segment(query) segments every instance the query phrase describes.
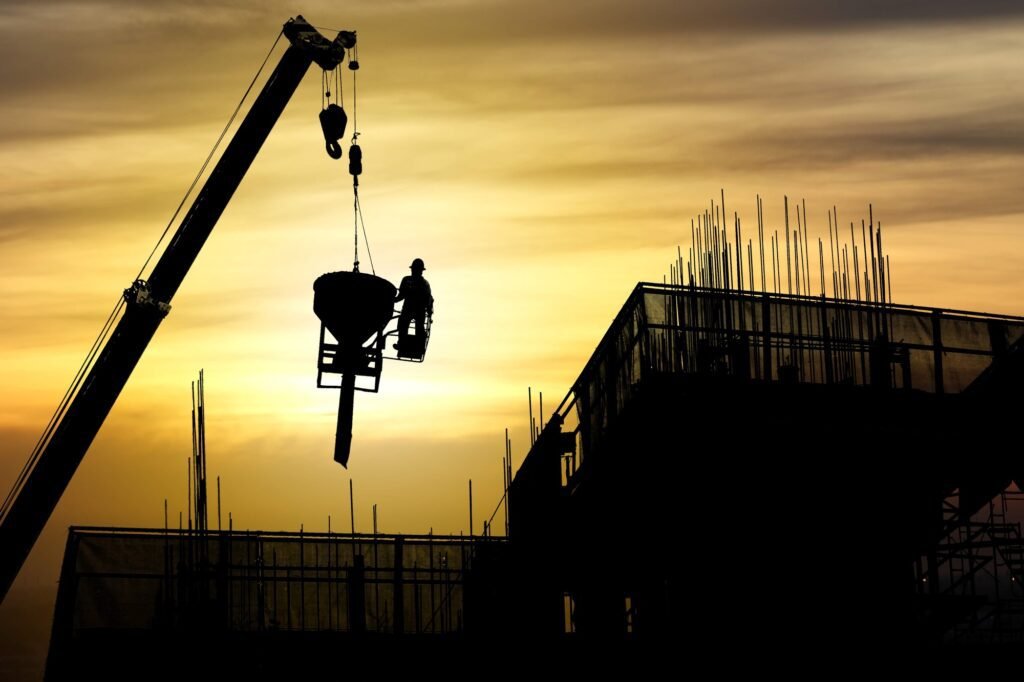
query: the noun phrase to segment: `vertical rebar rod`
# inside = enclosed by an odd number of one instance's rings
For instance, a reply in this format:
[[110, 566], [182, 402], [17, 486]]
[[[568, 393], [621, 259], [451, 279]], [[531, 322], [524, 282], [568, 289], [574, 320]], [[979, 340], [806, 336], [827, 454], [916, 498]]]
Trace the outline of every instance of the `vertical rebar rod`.
[[[190, 461], [190, 475], [194, 468], [199, 456], [197, 412], [196, 387], [194, 380], [191, 384], [191, 397], [192, 401], [191, 424], [192, 431], [191, 435], [192, 439], [192, 457]], [[197, 513], [196, 504], [190, 491], [189, 500], [189, 506], [190, 510], [189, 515], [189, 526], [191, 529], [191, 520], [193, 513]]]
[[849, 268], [848, 247], [844, 245], [843, 250], [843, 283], [844, 299], [849, 299]]
[[[718, 256], [720, 252], [719, 233], [713, 217], [707, 219], [711, 239], [709, 252], [710, 264], [710, 268], [712, 275], [712, 286], [719, 289], [721, 285], [720, 260]], [[714, 206], [712, 201], [712, 208]]]
[[715, 267], [718, 274], [717, 281], [717, 288], [722, 289], [725, 285], [725, 279], [726, 273], [723, 268], [722, 255], [724, 250], [723, 237], [719, 215], [719, 208], [712, 203], [712, 224], [714, 232], [715, 241], [714, 258]]
[[886, 293], [885, 266], [882, 244], [882, 225], [879, 223], [876, 230], [876, 237], [878, 244], [879, 278], [880, 282], [879, 286], [881, 293], [881, 302], [884, 307], [888, 301]]
[[[819, 268], [821, 297], [824, 299], [826, 296], [826, 285], [824, 273], [823, 246], [823, 241], [819, 236], [818, 240], [819, 250]], [[824, 334], [824, 329], [821, 330]]]
[[333, 546], [332, 537], [331, 514], [327, 515], [327, 544], [326, 548], [327, 552], [327, 598], [328, 630], [334, 630], [334, 607], [335, 601], [333, 595], [333, 588], [334, 578], [332, 560], [332, 548]]
[[796, 210], [797, 229], [794, 233], [794, 257], [797, 285], [797, 294], [799, 295], [806, 291], [803, 273], [804, 273], [802, 235], [802, 224], [799, 205], [797, 205]]
[[676, 263], [677, 271], [679, 275], [679, 280], [678, 284], [682, 285], [683, 260], [681, 250], [681, 245], [677, 244], [677, 259]]
[[[299, 604], [299, 630], [305, 630], [305, 603], [304, 590], [305, 584], [304, 573], [305, 569], [304, 560], [304, 525], [300, 523], [299, 542], [299, 583], [300, 587]], [[247, 554], [246, 569], [248, 572], [248, 560], [249, 542], [246, 540], [246, 550]]]
[[192, 480], [192, 459], [190, 456], [187, 460], [187, 495], [188, 525], [187, 527], [190, 532], [192, 529], [192, 515], [193, 503]]
[[776, 264], [777, 260], [776, 255], [776, 250], [777, 230], [774, 235], [771, 236], [772, 276], [773, 289], [775, 293], [779, 293], [778, 283], [778, 278]]
[[864, 260], [863, 267], [864, 289], [864, 300], [869, 303], [872, 301], [870, 285], [870, 279], [868, 275], [869, 257], [867, 246], [866, 229], [865, 221], [862, 218], [862, 239], [861, 252]]
[[505, 463], [506, 471], [505, 478], [506, 482], [505, 495], [505, 519], [506, 535], [508, 535], [510, 522], [509, 515], [509, 495], [512, 482], [511, 475], [511, 454], [508, 430], [506, 427], [505, 432]]
[[[796, 293], [798, 296], [802, 294], [802, 286], [801, 282], [802, 278], [801, 249], [799, 227], [797, 231], [793, 231], [793, 268], [796, 284]], [[799, 212], [797, 212], [797, 218], [799, 223]]]
[[697, 241], [695, 245], [695, 263], [699, 266], [698, 271], [698, 286], [703, 287], [704, 285], [703, 272], [703, 243], [702, 226], [699, 221], [699, 216], [696, 222], [695, 235]]
[[782, 284], [783, 286], [782, 269], [782, 265], [781, 261], [782, 257], [782, 241], [777, 229], [775, 234], [776, 246], [776, 260], [777, 258], [776, 266], [778, 281], [777, 291], [781, 294], [783, 293]]
[[203, 509], [204, 533], [208, 528], [208, 506], [207, 483], [207, 462], [208, 464], [206, 437], [206, 426], [205, 419], [207, 412], [206, 408], [205, 387], [205, 370], [201, 370], [202, 392], [201, 408], [202, 440], [202, 453], [203, 457], [202, 464], [202, 501]]
[[377, 504], [372, 504], [372, 511], [373, 533], [373, 551], [374, 555], [373, 578], [375, 606], [375, 631], [380, 632], [381, 622], [380, 592], [379, 579], [380, 564], [379, 559], [378, 527]]
[[854, 261], [853, 278], [855, 282], [855, 294], [857, 302], [861, 300], [860, 291], [860, 285], [858, 251], [855, 240], [855, 235], [854, 222], [851, 221], [850, 225], [851, 235], [851, 243], [853, 250]]
[[752, 293], [754, 292], [755, 283], [754, 276], [754, 268], [752, 242], [752, 238], [748, 239], [747, 252], [747, 258], [749, 278], [748, 285], [748, 291]]
[[788, 205], [788, 196], [784, 196], [784, 222], [786, 241], [787, 275], [787, 293], [792, 295], [793, 291], [792, 282], [791, 257], [790, 252], [790, 237]]
[[805, 200], [802, 198], [803, 216], [804, 262], [805, 262], [805, 295], [811, 295], [810, 268], [810, 256], [808, 244], [808, 219]]
[[724, 188], [720, 188], [721, 204], [721, 215], [720, 226], [724, 233], [726, 228], [726, 224], [727, 214], [726, 209], [724, 192]]
[[891, 304], [893, 300], [892, 295], [892, 290], [891, 267], [890, 258], [887, 253], [885, 257], [886, 263], [886, 282], [888, 290], [887, 299]]
[[528, 387], [528, 395], [529, 427], [531, 447], [535, 444], [534, 430], [534, 419], [533, 415], [532, 392], [532, 387]]
[[761, 199], [758, 193], [756, 198], [759, 247], [759, 259], [761, 279], [761, 289], [762, 293], [766, 291], [765, 256], [763, 233], [763, 216]]
[[868, 234], [870, 238], [871, 266], [871, 272], [873, 299], [876, 304], [879, 300], [877, 269], [877, 263], [875, 249], [874, 227], [872, 222], [868, 228]]
[[350, 477], [349, 484], [350, 510], [350, 515], [351, 533], [354, 537], [355, 533], [354, 501], [353, 481]]
[[855, 288], [854, 292], [855, 298], [859, 303], [861, 300], [861, 291], [859, 273], [860, 269], [859, 266], [858, 247], [854, 242], [853, 249], [853, 259], [854, 263], [852, 277], [855, 283]]
[[828, 221], [829, 231], [830, 253], [832, 272], [833, 298], [838, 298], [838, 280], [836, 272], [836, 261], [834, 249], [833, 229], [832, 216], [830, 212]]
[[315, 631], [321, 631], [320, 586], [322, 581], [319, 574], [319, 542], [314, 542], [314, 570], [316, 571], [315, 578], [315, 590], [314, 594], [316, 601], [316, 624]]
[[196, 451], [193, 459], [194, 477], [194, 485], [195, 525], [197, 531], [202, 531], [203, 524], [202, 517], [202, 479], [201, 475], [202, 467], [202, 414], [202, 374], [200, 370], [200, 379], [197, 385], [196, 419], [197, 423], [196, 442]]
[[736, 261], [737, 283], [737, 290], [741, 292], [744, 288], [744, 283], [742, 243], [741, 222], [738, 213], [734, 213], [735, 231]]
[[692, 265], [694, 259], [694, 255], [697, 249], [697, 235], [696, 226], [694, 218], [691, 218], [691, 244], [689, 256], [689, 260]]

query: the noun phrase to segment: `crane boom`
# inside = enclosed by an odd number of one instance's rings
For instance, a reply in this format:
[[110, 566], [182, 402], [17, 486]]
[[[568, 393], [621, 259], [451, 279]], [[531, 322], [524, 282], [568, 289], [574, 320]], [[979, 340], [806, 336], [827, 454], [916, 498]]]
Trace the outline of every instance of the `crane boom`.
[[312, 62], [331, 70], [344, 59], [346, 49], [355, 45], [355, 34], [344, 30], [331, 42], [299, 16], [286, 22], [283, 32], [291, 44], [272, 73], [154, 267], [148, 281], [138, 280], [125, 292], [126, 309], [81, 386], [40, 451], [35, 464], [0, 522], [0, 603], [3, 600], [88, 449], [168, 310], [172, 299], [254, 159]]

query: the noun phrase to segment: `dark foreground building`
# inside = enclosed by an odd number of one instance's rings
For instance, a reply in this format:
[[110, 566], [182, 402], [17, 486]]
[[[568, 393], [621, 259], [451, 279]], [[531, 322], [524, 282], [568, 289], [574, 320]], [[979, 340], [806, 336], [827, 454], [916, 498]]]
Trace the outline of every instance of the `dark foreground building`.
[[1024, 483], [1024, 463], [1018, 455], [1024, 372], [1024, 318], [884, 304], [642, 283], [636, 287], [558, 410], [541, 431], [509, 488], [509, 538], [71, 529], [62, 573], [48, 667], [51, 678], [108, 668], [113, 655], [186, 667], [200, 651], [231, 659], [234, 671], [288, 670], [290, 665], [328, 666], [394, 654], [482, 650], [502, 640], [571, 647], [591, 643], [699, 652], [739, 643], [783, 652], [815, 647], [929, 648], [946, 645], [1012, 644], [1024, 639], [1024, 545], [1014, 499]]

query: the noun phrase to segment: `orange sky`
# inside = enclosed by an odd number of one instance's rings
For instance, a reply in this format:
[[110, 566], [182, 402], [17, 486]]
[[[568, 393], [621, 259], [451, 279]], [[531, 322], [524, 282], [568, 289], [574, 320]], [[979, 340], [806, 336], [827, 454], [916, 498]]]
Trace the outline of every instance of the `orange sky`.
[[[223, 477], [224, 504], [242, 528], [289, 529], [346, 526], [348, 473], [355, 479], [358, 528], [369, 531], [371, 504], [377, 503], [384, 532], [457, 532], [467, 528], [466, 481], [474, 478], [477, 520], [489, 515], [500, 494], [503, 429], [511, 426], [517, 461], [526, 453], [526, 385], [545, 391], [546, 408], [559, 402], [635, 282], [662, 278], [678, 244], [689, 244], [689, 219], [725, 186], [729, 206], [753, 225], [755, 192], [766, 196], [769, 228], [780, 223], [783, 194], [807, 198], [812, 235], [825, 232], [825, 209], [836, 203], [841, 218], [859, 220], [873, 201], [893, 255], [894, 295], [900, 302], [1022, 314], [1024, 85], [1024, 13], [1015, 2], [822, 2], [785, 0], [765, 9], [754, 0], [540, 2], [535, 0], [378, 0], [346, 3], [308, 2], [300, 9], [314, 24], [360, 31], [360, 122], [365, 160], [362, 194], [377, 273], [397, 282], [413, 257], [423, 257], [438, 305], [428, 363], [386, 365], [380, 395], [358, 395], [350, 473], [331, 461], [337, 393], [315, 389], [316, 320], [311, 309], [314, 277], [351, 265], [351, 189], [346, 163], [327, 159], [316, 117], [320, 106], [319, 71], [311, 69], [173, 302], [173, 307], [87, 456], [0, 615], [0, 633], [18, 619], [17, 594], [51, 597], [67, 526], [73, 524], [160, 525], [165, 497], [174, 511], [185, 506], [185, 459], [190, 452], [189, 385], [201, 366], [207, 370], [209, 473]], [[0, 486], [13, 480], [119, 292], [130, 282], [292, 7], [275, 2], [174, 3], [173, 10], [110, 0], [103, 2], [5, 2], [0, 9], [0, 363]]]

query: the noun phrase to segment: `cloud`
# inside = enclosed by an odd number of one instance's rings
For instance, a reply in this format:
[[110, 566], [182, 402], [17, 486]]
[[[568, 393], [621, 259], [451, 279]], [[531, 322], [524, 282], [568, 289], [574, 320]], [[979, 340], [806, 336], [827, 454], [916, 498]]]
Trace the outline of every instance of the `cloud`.
[[[777, 226], [782, 194], [806, 195], [814, 225], [823, 233], [824, 202], [837, 203], [844, 222], [872, 201], [890, 236], [897, 289], [937, 304], [1021, 312], [1013, 276], [1024, 267], [1020, 238], [1024, 95], [1017, 67], [1024, 59], [1024, 4], [1019, 2], [756, 0], [686, 1], [394, 0], [345, 4], [312, 0], [303, 9], [314, 22], [360, 30], [360, 117], [366, 161], [362, 197], [379, 272], [402, 273], [413, 255], [427, 257], [440, 315], [426, 364], [387, 368], [381, 396], [359, 396], [359, 499], [385, 501], [389, 530], [457, 526], [466, 477], [496, 481], [503, 426], [525, 422], [524, 386], [542, 381], [552, 405], [564, 394], [636, 280], [656, 277], [689, 239], [689, 218], [723, 187], [750, 226], [755, 191], [768, 196], [769, 230]], [[10, 377], [0, 401], [0, 483], [11, 481], [113, 302], [151, 245], [292, 8], [265, 0], [220, 3], [14, 2], [0, 4], [0, 323], [0, 363]], [[315, 275], [351, 263], [351, 182], [344, 165], [325, 160], [318, 124], [319, 83], [315, 69], [301, 87], [235, 197], [83, 466], [59, 522], [159, 523], [163, 497], [185, 495], [181, 469], [188, 451], [188, 384], [199, 366], [210, 370], [211, 445], [238, 520], [268, 527], [325, 517], [347, 483], [329, 457], [336, 396], [314, 390], [317, 325], [308, 306]], [[517, 461], [528, 438], [522, 425], [513, 433]], [[58, 556], [63, 532], [51, 531], [50, 551]], [[94, 492], [110, 488], [121, 497], [111, 502]], [[271, 510], [257, 490], [274, 491]]]

